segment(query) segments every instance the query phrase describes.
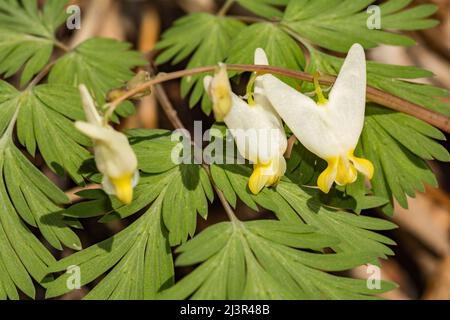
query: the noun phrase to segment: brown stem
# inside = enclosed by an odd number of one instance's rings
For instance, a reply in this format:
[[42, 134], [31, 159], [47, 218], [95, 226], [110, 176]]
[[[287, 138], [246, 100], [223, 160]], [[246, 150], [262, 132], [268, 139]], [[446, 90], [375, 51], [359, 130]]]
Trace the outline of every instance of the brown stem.
[[[394, 110], [408, 114], [424, 121], [450, 134], [450, 118], [437, 112], [433, 111], [391, 94], [369, 86], [367, 89], [367, 99]], [[134, 89], [129, 91], [125, 94], [111, 103], [109, 108], [113, 111], [117, 106], [141, 92], [146, 90], [157, 84], [183, 77], [212, 72], [216, 69], [216, 66], [205, 66], [196, 68], [183, 70], [165, 74], [162, 74]], [[233, 71], [267, 73], [275, 74], [310, 82], [313, 82], [313, 76], [305, 72], [270, 66], [237, 64], [231, 64], [226, 66], [228, 70]], [[319, 82], [324, 85], [333, 85], [336, 79], [334, 76], [321, 76]]]
[[230, 15], [227, 16], [227, 17], [238, 20], [242, 22], [249, 23], [267, 23], [274, 22], [269, 20], [261, 18], [249, 16]]
[[[162, 85], [157, 83], [154, 87], [155, 96], [160, 103], [162, 108], [172, 125], [176, 129], [186, 129], [179, 117], [177, 112], [173, 106]], [[210, 171], [209, 166], [205, 164], [201, 164], [205, 170], [218, 197], [221, 202], [224, 209], [231, 222], [236, 223], [239, 221], [235, 214], [233, 209], [227, 200], [223, 193], [215, 184], [212, 178]]]
[[27, 90], [32, 88], [38, 84], [39, 84], [40, 81], [45, 78], [52, 68], [56, 63], [56, 60], [49, 62], [35, 77], [29, 84], [28, 83]]
[[218, 12], [217, 15], [220, 16], [225, 16], [226, 14], [232, 6], [233, 5], [235, 1], [233, 0], [226, 0], [226, 1], [223, 6]]
[[57, 40], [56, 39], [54, 43], [56, 47], [60, 49], [66, 53], [72, 50], [71, 49], [69, 46], [67, 46], [63, 43]]
[[239, 220], [236, 216], [233, 209], [227, 200], [224, 194], [215, 184], [210, 173], [209, 167], [207, 165], [203, 165], [203, 166], [207, 173], [213, 186], [215, 191], [218, 196], [227, 215], [231, 222], [236, 223], [240, 222], [239, 221]]
[[168, 119], [171, 123], [174, 128], [177, 129], [185, 129], [184, 125], [183, 124], [178, 116], [178, 114], [174, 107], [172, 105], [164, 89], [162, 84], [158, 84], [154, 86], [155, 95]]

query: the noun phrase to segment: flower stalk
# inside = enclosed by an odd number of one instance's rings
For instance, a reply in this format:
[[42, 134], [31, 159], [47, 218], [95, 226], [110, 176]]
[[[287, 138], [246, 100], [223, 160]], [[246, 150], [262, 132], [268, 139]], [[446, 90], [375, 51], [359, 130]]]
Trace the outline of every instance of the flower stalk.
[[[404, 99], [372, 87], [367, 86], [367, 99], [386, 107], [415, 117], [428, 123], [442, 130], [447, 133], [450, 133], [450, 117], [428, 109]], [[183, 70], [161, 74], [124, 94], [120, 97], [111, 102], [108, 106], [113, 110], [123, 102], [142, 92], [147, 90], [154, 85], [181, 78], [206, 73], [210, 73], [215, 71], [217, 67], [214, 65]], [[284, 76], [313, 83], [315, 78], [311, 74], [300, 71], [296, 71], [278, 67], [259, 65], [233, 64], [225, 65], [229, 71], [269, 73], [276, 75]], [[332, 86], [336, 80], [336, 77], [325, 75], [317, 79], [321, 85], [325, 85]]]

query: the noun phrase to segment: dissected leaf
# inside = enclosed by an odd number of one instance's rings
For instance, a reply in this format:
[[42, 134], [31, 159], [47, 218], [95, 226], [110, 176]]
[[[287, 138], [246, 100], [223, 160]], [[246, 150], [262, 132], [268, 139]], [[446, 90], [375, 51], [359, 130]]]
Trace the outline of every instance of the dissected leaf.
[[97, 102], [101, 105], [104, 103], [107, 93], [111, 90], [122, 86], [134, 76], [132, 69], [138, 66], [144, 66], [146, 62], [139, 53], [131, 50], [129, 44], [111, 39], [99, 38], [91, 38], [82, 43], [72, 51], [60, 58], [52, 69], [49, 75], [49, 82], [52, 84], [64, 84], [77, 87], [79, 84], [83, 84], [91, 90]]
[[47, 84], [37, 86], [20, 94], [17, 99], [19, 111], [17, 122], [17, 132], [20, 143], [26, 147], [29, 153], [34, 157], [37, 147], [48, 165], [58, 175], [63, 175], [65, 171], [79, 184], [83, 183], [83, 177], [79, 171], [84, 162], [91, 156], [85, 147], [91, 145], [91, 141], [74, 128], [74, 120], [84, 120], [84, 115], [78, 90], [70, 86], [64, 85]]
[[[230, 52], [230, 41], [245, 27], [242, 23], [230, 18], [217, 16], [205, 13], [194, 13], [176, 21], [173, 27], [163, 34], [162, 39], [157, 45], [156, 48], [165, 50], [156, 59], [156, 64], [160, 64], [170, 61], [175, 65], [185, 59], [192, 54], [188, 64], [187, 68], [193, 68], [208, 65], [214, 65], [225, 60]], [[203, 85], [203, 79], [206, 74], [202, 74], [189, 77], [183, 78], [181, 86], [182, 95], [185, 96], [191, 91], [190, 104], [191, 108], [195, 105], [202, 99], [202, 107], [205, 112], [209, 114], [211, 110], [211, 102], [204, 92]]]
[[284, 7], [291, 1], [287, 0], [237, 0], [238, 3], [243, 7], [255, 14], [269, 19], [276, 18], [280, 18], [283, 16], [283, 12], [281, 11], [281, 7]]
[[[389, 0], [379, 6], [379, 16], [377, 11], [366, 10], [369, 5], [373, 4], [376, 0], [299, 0], [297, 1], [290, 1], [283, 17], [282, 24], [301, 38], [327, 49], [342, 52], [347, 52], [353, 43], [359, 43], [366, 48], [372, 48], [380, 44], [410, 46], [416, 43], [409, 37], [391, 31], [394, 30], [416, 30], [429, 28], [435, 26], [439, 21], [428, 18], [438, 9], [433, 5], [421, 5], [410, 9], [406, 8], [412, 0]], [[380, 25], [372, 25], [372, 19], [378, 19]]]
[[62, 249], [61, 243], [73, 249], [81, 249], [81, 244], [78, 238], [63, 221], [61, 213], [61, 205], [69, 201], [62, 191], [55, 186], [37, 169], [27, 159], [13, 144], [11, 138], [10, 130], [0, 138], [0, 256], [0, 293], [0, 298], [20, 299], [16, 287], [33, 299], [36, 292], [31, 278], [41, 283], [46, 276], [46, 268], [54, 262], [54, 258], [20, 218], [30, 225], [38, 228], [51, 245], [58, 249]]
[[[278, 221], [268, 221], [262, 220], [244, 223], [239, 222], [221, 223], [210, 227], [176, 250], [181, 253], [176, 262], [176, 266], [186, 266], [202, 263], [192, 272], [183, 278], [172, 287], [162, 292], [158, 297], [164, 299], [258, 299], [368, 299], [372, 296], [390, 290], [395, 287], [392, 283], [383, 282], [380, 289], [369, 290], [365, 280], [350, 279], [329, 274], [323, 271], [339, 271], [354, 267], [367, 261], [369, 254], [354, 250], [350, 255], [345, 253], [327, 254], [306, 252], [298, 249], [303, 248], [317, 249], [317, 242], [306, 245], [309, 239], [321, 239], [323, 246], [333, 245], [334, 240], [329, 237], [324, 237], [313, 228], [303, 225], [295, 226]], [[292, 237], [297, 242], [291, 242]], [[278, 235], [274, 239], [274, 233]]]
[[[302, 70], [305, 63], [305, 59], [302, 51], [296, 42], [281, 28], [277, 25], [270, 23], [256, 23], [247, 27], [234, 39], [227, 62], [231, 64], [253, 64], [255, 51], [258, 47], [264, 49], [268, 57], [270, 66], [282, 67], [294, 70]], [[283, 80], [292, 85], [297, 83], [291, 79], [286, 77], [282, 77]]]
[[100, 191], [83, 193], [92, 201], [76, 204], [63, 213], [69, 217], [85, 218], [105, 215], [100, 221], [107, 222], [114, 219], [127, 217], [138, 212], [150, 204], [160, 195], [162, 199], [162, 213], [164, 224], [169, 232], [169, 241], [171, 245], [177, 245], [186, 241], [189, 236], [194, 236], [197, 222], [197, 213], [206, 219], [208, 211], [208, 202], [213, 200], [213, 191], [206, 172], [200, 165], [192, 164], [177, 164], [172, 161], [171, 156], [177, 142], [171, 142], [171, 132], [160, 130], [150, 130], [141, 129], [129, 131], [130, 140], [139, 160], [139, 168], [142, 172], [141, 178], [135, 190], [133, 202], [129, 205], [123, 205], [115, 197], [109, 196]]
[[[317, 190], [308, 188], [303, 188], [285, 179], [274, 189], [266, 189], [260, 194], [256, 196], [252, 195], [247, 186], [248, 180], [252, 170], [245, 166], [230, 165], [213, 166], [212, 175], [215, 182], [232, 204], [237, 194], [242, 201], [255, 210], [258, 210], [257, 204], [274, 212], [280, 220], [293, 223], [298, 223], [302, 221], [308, 225], [315, 227], [320, 232], [338, 238], [340, 243], [330, 246], [337, 252], [345, 252], [349, 253], [362, 247], [373, 254], [370, 262], [375, 263], [378, 257], [385, 258], [394, 252], [384, 244], [392, 245], [396, 243], [386, 237], [376, 233], [370, 230], [388, 230], [396, 227], [395, 225], [385, 220], [366, 217], [332, 209], [323, 205], [320, 200]], [[222, 171], [221, 175], [225, 175], [228, 182], [217, 180], [219, 170]], [[367, 224], [370, 220], [371, 224]]]
[[[174, 276], [172, 256], [167, 238], [167, 232], [162, 223], [161, 211], [162, 205], [161, 197], [150, 207], [144, 215], [131, 225], [121, 232], [110, 238], [60, 261], [52, 265], [47, 271], [52, 272], [66, 271], [69, 266], [76, 266], [80, 268], [81, 280], [82, 285], [90, 283], [105, 273], [107, 274], [84, 299], [98, 300], [138, 300], [154, 298], [157, 292], [171, 285]], [[70, 291], [66, 283], [71, 274], [66, 272], [56, 280], [46, 285], [48, 298], [59, 296]]]
[[46, 65], [50, 58], [56, 41], [54, 34], [55, 30], [64, 22], [66, 15], [63, 9], [68, 1], [60, 0], [48, 0], [42, 10], [38, 10], [38, 4], [37, 0], [29, 0], [25, 1], [13, 0], [5, 0], [0, 3], [0, 59], [3, 63], [0, 67], [0, 74], [4, 74], [6, 78], [16, 74], [25, 65], [20, 81], [21, 85], [25, 84]]

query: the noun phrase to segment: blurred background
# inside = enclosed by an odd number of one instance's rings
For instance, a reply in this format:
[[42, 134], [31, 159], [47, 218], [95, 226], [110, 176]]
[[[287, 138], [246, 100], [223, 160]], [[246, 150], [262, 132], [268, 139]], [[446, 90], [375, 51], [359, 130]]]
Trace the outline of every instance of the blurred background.
[[[398, 243], [393, 249], [397, 255], [383, 262], [382, 277], [397, 282], [400, 287], [384, 296], [390, 299], [450, 299], [450, 196], [450, 172], [448, 164], [432, 162], [431, 165], [437, 175], [441, 188], [427, 188], [426, 193], [419, 193], [415, 199], [409, 199], [409, 209], [404, 209], [397, 206], [395, 216], [391, 219], [401, 228], [385, 234]], [[71, 2], [80, 6], [82, 10], [82, 28], [74, 33], [62, 29], [60, 36], [67, 45], [74, 46], [91, 37], [98, 36], [128, 41], [150, 59], [156, 54], [153, 49], [161, 34], [177, 19], [185, 14], [199, 11], [214, 12], [222, 5], [222, 1], [211, 0], [73, 0]], [[370, 58], [382, 62], [403, 65], [414, 65], [433, 71], [436, 76], [422, 81], [450, 89], [450, 0], [416, 0], [412, 3], [434, 3], [440, 7], [436, 16], [442, 23], [435, 29], [411, 33], [419, 44], [411, 48], [389, 47], [380, 47], [369, 52]], [[159, 108], [155, 97], [149, 96], [138, 103], [136, 115], [123, 121], [120, 125], [122, 129], [139, 127], [172, 129], [169, 122]], [[179, 81], [165, 83], [164, 87], [171, 101], [176, 108], [185, 126], [192, 127], [193, 121], [202, 120], [206, 130], [212, 119], [207, 117], [197, 108], [190, 110], [179, 94]], [[109, 237], [124, 228], [131, 220], [125, 220], [104, 225], [98, 224], [95, 219], [83, 221], [85, 229], [79, 233], [85, 248]], [[55, 176], [46, 168], [42, 160], [37, 159], [37, 165], [62, 188], [64, 189], [74, 202], [79, 200], [75, 194], [79, 190], [67, 181]], [[225, 218], [220, 204], [216, 204], [211, 208], [208, 221], [199, 220], [198, 231]], [[241, 218], [248, 219], [267, 217], [269, 213], [256, 213], [242, 205], [238, 211]], [[80, 299], [90, 288], [86, 287], [79, 291], [66, 295], [62, 299]], [[348, 272], [351, 276], [363, 278], [367, 276], [365, 266]], [[176, 66], [164, 65], [158, 71], [168, 72], [181, 69], [186, 66], [182, 63]], [[233, 14], [251, 15], [235, 6], [229, 12]], [[60, 252], [53, 251], [57, 259], [69, 255], [71, 250]], [[177, 278], [182, 277], [190, 269], [177, 269]], [[373, 211], [372, 215], [383, 217], [381, 212]], [[43, 290], [37, 297], [43, 298]]]

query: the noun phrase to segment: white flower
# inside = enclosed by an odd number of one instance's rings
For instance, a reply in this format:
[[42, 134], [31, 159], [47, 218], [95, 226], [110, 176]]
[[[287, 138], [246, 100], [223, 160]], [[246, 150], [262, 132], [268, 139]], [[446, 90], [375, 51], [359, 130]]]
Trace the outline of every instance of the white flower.
[[[232, 92], [228, 84], [229, 89], [228, 93], [231, 98], [231, 108], [225, 113], [223, 113], [223, 119], [234, 138], [238, 149], [242, 156], [254, 163], [254, 170], [249, 180], [249, 188], [252, 193], [257, 194], [266, 186], [272, 186], [277, 184], [286, 171], [286, 162], [283, 156], [287, 148], [287, 141], [282, 122], [265, 96], [264, 96], [259, 77], [255, 79], [254, 102], [249, 104]], [[209, 77], [205, 77], [204, 85], [206, 89], [212, 97], [213, 102], [218, 100], [213, 96], [215, 95], [214, 84], [218, 82], [217, 76], [223, 77], [226, 72], [225, 65], [220, 65], [221, 70], [216, 74], [215, 78]], [[267, 64], [267, 59], [264, 52], [260, 49], [255, 52], [255, 64]], [[223, 89], [228, 86], [222, 85]], [[228, 83], [228, 76], [226, 80]]]
[[80, 90], [84, 109], [86, 116], [87, 122], [77, 121], [75, 125], [77, 129], [89, 137], [93, 140], [95, 159], [98, 170], [103, 174], [103, 178], [102, 185], [105, 192], [116, 196], [123, 204], [131, 204], [133, 197], [133, 189], [136, 185], [139, 178], [139, 174], [137, 168], [137, 159], [135, 154], [130, 145], [126, 136], [110, 127], [99, 114], [96, 108], [93, 100], [88, 90], [84, 85], [80, 85]]
[[320, 176], [317, 182], [318, 186], [323, 192], [328, 193], [334, 181], [339, 185], [345, 185], [354, 182], [357, 178], [357, 171], [361, 172], [371, 180], [374, 170], [372, 163], [368, 160], [355, 157], [354, 152], [364, 125], [364, 120], [366, 97], [366, 63], [364, 50], [360, 44], [354, 44], [350, 50], [327, 100], [320, 96], [322, 91], [318, 90], [319, 96], [319, 103], [282, 82], [272, 75], [265, 75], [260, 77], [265, 94], [275, 109], [302, 144], [314, 154], [327, 161], [328, 167]]

